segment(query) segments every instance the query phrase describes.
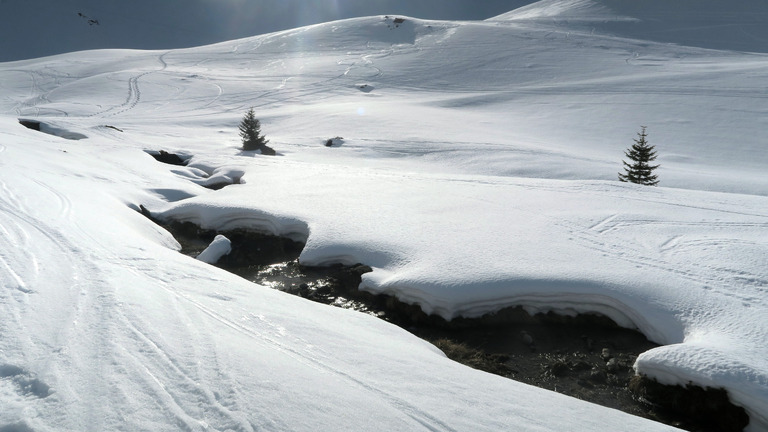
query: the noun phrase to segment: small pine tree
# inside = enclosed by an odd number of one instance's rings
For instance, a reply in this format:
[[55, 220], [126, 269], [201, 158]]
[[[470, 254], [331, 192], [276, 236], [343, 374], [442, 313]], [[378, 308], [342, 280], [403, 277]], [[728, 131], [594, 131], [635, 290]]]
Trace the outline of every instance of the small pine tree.
[[259, 150], [265, 148], [268, 141], [261, 133], [260, 124], [259, 120], [255, 118], [253, 107], [246, 112], [239, 126], [239, 132], [243, 145], [243, 150], [248, 151]]
[[649, 162], [654, 161], [657, 156], [654, 146], [648, 144], [647, 140], [646, 127], [642, 126], [634, 145], [625, 152], [625, 156], [632, 160], [632, 165], [623, 160], [625, 174], [619, 173], [619, 180], [623, 182], [629, 182], [646, 185], [654, 186], [659, 183], [657, 176], [652, 172], [660, 166], [658, 165], [650, 165]]

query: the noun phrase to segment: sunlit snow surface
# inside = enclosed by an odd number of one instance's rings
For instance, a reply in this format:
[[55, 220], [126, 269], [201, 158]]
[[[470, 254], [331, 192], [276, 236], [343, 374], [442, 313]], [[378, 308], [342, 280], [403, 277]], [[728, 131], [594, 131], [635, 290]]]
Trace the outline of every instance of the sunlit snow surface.
[[[750, 413], [752, 431], [768, 431], [768, 182], [764, 134], [768, 121], [768, 55], [726, 51], [616, 37], [595, 24], [634, 18], [610, 13], [611, 2], [549, 2], [486, 22], [439, 22], [372, 17], [331, 23], [193, 49], [161, 51], [90, 51], [0, 65], [0, 429], [19, 430], [504, 430], [665, 430], [663, 426], [456, 365], [426, 343], [373, 317], [314, 304], [251, 284], [176, 252], [176, 242], [137, 211], [140, 204], [159, 216], [194, 221], [211, 228], [253, 228], [308, 241], [300, 259], [306, 264], [365, 263], [375, 270], [365, 275], [361, 289], [392, 294], [445, 317], [476, 316], [520, 304], [533, 311], [600, 312], [666, 346], [642, 354], [636, 368], [665, 382], [721, 386]], [[648, 126], [649, 142], [657, 147], [661, 188], [640, 187], [615, 181], [624, 153], [641, 125]], [[255, 156], [238, 150], [237, 122], [253, 106], [278, 157]], [[187, 167], [159, 164], [145, 151], [162, 149], [192, 156]], [[214, 179], [239, 183], [216, 192], [201, 187]], [[18, 119], [39, 120], [47, 134], [23, 128]], [[552, 20], [568, 11], [584, 19]], [[344, 137], [334, 148], [323, 145], [332, 137]], [[723, 17], [732, 25], [742, 14]]]

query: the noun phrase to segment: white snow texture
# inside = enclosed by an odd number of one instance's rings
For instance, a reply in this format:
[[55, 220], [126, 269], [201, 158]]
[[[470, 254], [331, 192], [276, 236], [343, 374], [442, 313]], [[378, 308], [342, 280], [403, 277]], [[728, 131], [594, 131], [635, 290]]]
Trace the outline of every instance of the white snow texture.
[[[209, 265], [229, 250], [229, 242], [220, 238], [197, 260], [178, 254], [179, 243], [138, 211], [141, 204], [158, 217], [195, 222], [212, 229], [246, 228], [307, 241], [299, 260], [306, 264], [363, 263], [372, 267], [359, 288], [392, 295], [445, 318], [476, 317], [520, 304], [532, 312], [601, 313], [664, 346], [641, 354], [634, 368], [663, 382], [720, 387], [751, 416], [748, 431], [768, 431], [768, 157], [764, 139], [768, 124], [768, 26], [751, 24], [768, 13], [765, 2], [699, 0], [626, 2], [618, 0], [545, 0], [484, 22], [463, 22], [377, 16], [339, 21], [196, 48], [158, 51], [114, 50], [85, 51], [0, 65], [0, 431], [151, 430], [155, 431], [356, 430], [535, 431], [672, 430], [667, 426], [474, 370], [450, 361], [435, 347], [392, 325], [367, 315], [317, 304], [253, 284]], [[642, 124], [658, 153], [660, 188], [617, 182], [623, 156]], [[236, 124], [252, 106], [278, 157], [241, 153]], [[190, 156], [186, 167], [157, 163], [147, 152], [161, 149]], [[19, 125], [20, 119], [40, 122], [42, 133]], [[336, 135], [345, 137], [330, 149], [323, 144]], [[203, 185], [233, 184], [215, 192]]]

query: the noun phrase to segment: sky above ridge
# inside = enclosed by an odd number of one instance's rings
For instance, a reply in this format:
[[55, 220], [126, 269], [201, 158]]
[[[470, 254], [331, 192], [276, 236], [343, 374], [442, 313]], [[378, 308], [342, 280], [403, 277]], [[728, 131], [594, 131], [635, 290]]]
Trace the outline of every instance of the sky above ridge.
[[385, 14], [398, 14], [427, 19], [480, 20], [508, 12], [533, 0], [487, 0], [479, 2], [472, 0], [186, 0], [0, 0], [0, 61], [12, 61], [87, 49], [112, 48], [156, 49], [181, 48], [208, 44], [345, 18]]

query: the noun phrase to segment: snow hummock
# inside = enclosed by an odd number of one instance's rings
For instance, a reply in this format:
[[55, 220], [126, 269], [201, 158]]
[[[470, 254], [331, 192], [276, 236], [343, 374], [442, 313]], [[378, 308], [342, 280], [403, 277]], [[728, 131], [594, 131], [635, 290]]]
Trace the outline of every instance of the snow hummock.
[[212, 242], [195, 258], [201, 261], [210, 264], [214, 264], [220, 260], [224, 256], [228, 255], [231, 251], [231, 241], [223, 235], [216, 235]]
[[[582, 20], [551, 19], [578, 5], [579, 18], [615, 10], [616, 2], [596, 1], [542, 2], [505, 18], [481, 22], [429, 21], [400, 17], [369, 17], [328, 23], [192, 49], [159, 51], [101, 50], [0, 64], [0, 309], [0, 429], [31, 430], [358, 430], [363, 429], [412, 430], [670, 430], [665, 426], [454, 364], [428, 343], [373, 317], [315, 304], [262, 287], [178, 253], [179, 243], [138, 211], [141, 204], [155, 217], [191, 221], [212, 229], [247, 228], [307, 241], [299, 260], [305, 264], [364, 263], [374, 270], [364, 275], [361, 290], [390, 294], [446, 318], [481, 316], [509, 306], [568, 314], [600, 312], [664, 345], [640, 355], [635, 369], [663, 382], [721, 387], [750, 414], [750, 431], [768, 431], [768, 182], [764, 144], [768, 56], [720, 49], [591, 30]], [[616, 182], [622, 156], [642, 124], [659, 153], [661, 188]], [[243, 153], [235, 129], [243, 113], [253, 106], [279, 158]], [[42, 121], [64, 131], [81, 131], [89, 139], [76, 141], [23, 128], [18, 118]], [[184, 168], [156, 163], [146, 148], [162, 148], [191, 156]], [[728, 27], [749, 19], [737, 8], [720, 18]], [[329, 150], [323, 144], [332, 136], [344, 136], [344, 145]], [[694, 20], [719, 2], [699, 1]], [[650, 15], [617, 14], [630, 23]], [[203, 185], [236, 184], [214, 192]]]

